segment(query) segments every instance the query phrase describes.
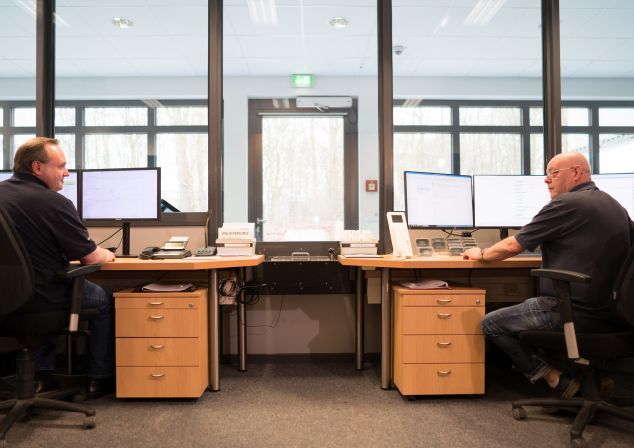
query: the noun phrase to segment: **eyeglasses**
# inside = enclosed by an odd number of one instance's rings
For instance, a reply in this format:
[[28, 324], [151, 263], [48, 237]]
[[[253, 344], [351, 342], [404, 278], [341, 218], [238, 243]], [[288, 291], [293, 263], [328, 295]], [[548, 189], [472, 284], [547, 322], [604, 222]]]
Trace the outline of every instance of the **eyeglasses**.
[[575, 166], [571, 166], [567, 168], [555, 169], [551, 169], [546, 171], [546, 177], [551, 179], [553, 178], [557, 178], [559, 174], [562, 170], [571, 169], [575, 169]]

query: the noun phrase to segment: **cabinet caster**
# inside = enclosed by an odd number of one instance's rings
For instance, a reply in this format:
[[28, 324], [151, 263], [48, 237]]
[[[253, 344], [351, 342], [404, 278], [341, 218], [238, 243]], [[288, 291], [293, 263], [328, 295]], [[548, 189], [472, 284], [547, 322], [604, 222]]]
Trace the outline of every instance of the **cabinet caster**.
[[96, 418], [93, 414], [92, 416], [87, 416], [84, 418], [83, 427], [85, 429], [91, 429], [95, 428], [96, 424]]
[[526, 410], [522, 407], [512, 408], [512, 415], [515, 420], [524, 420], [527, 416]]
[[573, 437], [575, 438], [571, 438], [571, 445], [570, 443], [571, 448], [581, 448], [585, 447], [585, 439], [582, 437]]

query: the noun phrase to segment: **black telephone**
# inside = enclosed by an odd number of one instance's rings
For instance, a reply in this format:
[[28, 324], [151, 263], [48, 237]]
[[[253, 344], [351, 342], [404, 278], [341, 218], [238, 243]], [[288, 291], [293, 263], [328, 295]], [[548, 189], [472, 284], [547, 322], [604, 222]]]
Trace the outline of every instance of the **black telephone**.
[[152, 258], [153, 255], [160, 250], [160, 247], [154, 246], [148, 246], [150, 247], [145, 247], [141, 253], [139, 254], [139, 258], [142, 259], [148, 259]]

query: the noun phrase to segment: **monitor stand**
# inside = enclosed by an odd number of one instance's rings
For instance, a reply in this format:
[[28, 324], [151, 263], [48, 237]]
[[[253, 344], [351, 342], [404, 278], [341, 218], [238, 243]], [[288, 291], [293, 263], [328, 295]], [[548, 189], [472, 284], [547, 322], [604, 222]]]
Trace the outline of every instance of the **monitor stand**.
[[500, 228], [499, 231], [500, 236], [500, 240], [504, 240], [504, 239], [508, 238], [509, 235], [508, 228]]
[[122, 225], [122, 255], [127, 256], [125, 255], [130, 255], [130, 223], [128, 222], [123, 222]]

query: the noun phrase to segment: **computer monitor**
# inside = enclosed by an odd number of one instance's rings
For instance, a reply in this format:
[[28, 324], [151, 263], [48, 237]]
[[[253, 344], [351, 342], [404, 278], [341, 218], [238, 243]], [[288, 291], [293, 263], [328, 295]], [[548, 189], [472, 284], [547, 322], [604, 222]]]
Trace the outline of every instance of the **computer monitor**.
[[405, 181], [405, 199], [407, 220], [409, 228], [473, 228], [473, 212], [472, 183], [471, 176], [409, 171], [405, 171], [404, 175]]
[[130, 169], [117, 169], [83, 170], [81, 177], [81, 193], [80, 210], [84, 220], [113, 220], [122, 221], [123, 237], [123, 254], [129, 255], [130, 221], [141, 220], [158, 220], [160, 216], [160, 168], [132, 168]]
[[[69, 175], [64, 181], [64, 185], [63, 189], [59, 191], [59, 193], [71, 200], [76, 208], [78, 204], [78, 176], [77, 171], [69, 171]], [[0, 182], [9, 179], [13, 175], [13, 171], [0, 171]]]
[[631, 219], [634, 215], [634, 173], [625, 173], [611, 174], [593, 174], [592, 179], [600, 190], [604, 191], [609, 194], [621, 204], [627, 211]]
[[473, 175], [474, 206], [474, 223], [477, 228], [519, 228], [530, 222], [535, 215], [551, 200], [547, 186], [544, 181], [544, 176], [500, 175]]

